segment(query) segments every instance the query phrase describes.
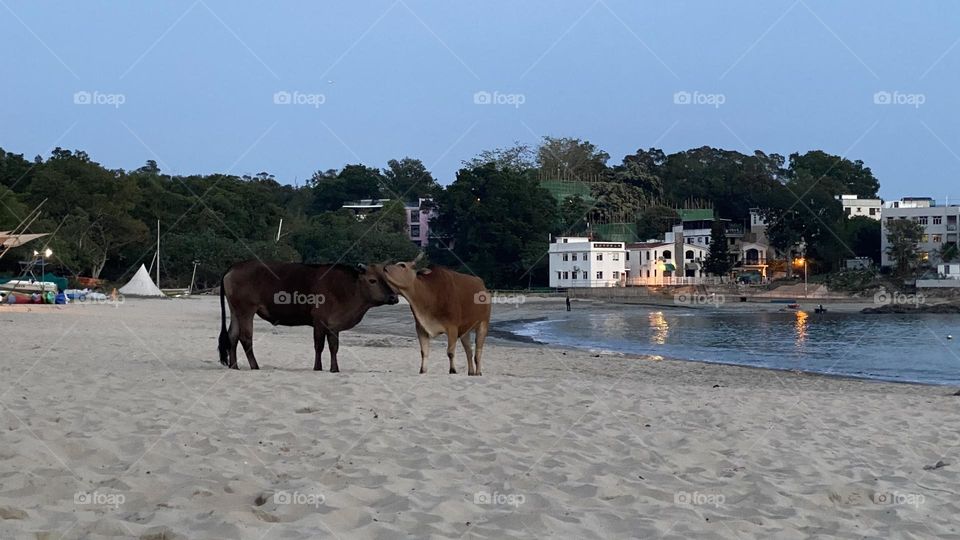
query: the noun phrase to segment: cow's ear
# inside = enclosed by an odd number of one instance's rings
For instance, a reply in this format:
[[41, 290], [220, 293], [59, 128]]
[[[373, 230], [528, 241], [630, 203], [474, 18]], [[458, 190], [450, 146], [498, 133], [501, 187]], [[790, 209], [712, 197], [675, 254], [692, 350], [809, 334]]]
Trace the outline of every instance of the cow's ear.
[[362, 263], [358, 263], [356, 266], [357, 269], [361, 274], [366, 273], [367, 269], [367, 265], [366, 265]]
[[418, 270], [417, 271], [417, 275], [424, 275], [429, 274], [433, 271], [428, 268], [423, 268]]

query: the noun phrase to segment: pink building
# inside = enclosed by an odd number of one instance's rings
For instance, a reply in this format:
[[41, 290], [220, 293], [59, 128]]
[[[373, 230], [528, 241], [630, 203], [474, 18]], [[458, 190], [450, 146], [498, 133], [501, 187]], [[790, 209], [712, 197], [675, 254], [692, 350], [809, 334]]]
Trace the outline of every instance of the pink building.
[[[409, 201], [404, 203], [407, 226], [407, 234], [410, 240], [419, 247], [427, 247], [429, 240], [429, 220], [436, 216], [436, 212], [432, 205], [432, 198], [421, 198], [415, 201]], [[359, 221], [365, 219], [367, 215], [382, 208], [391, 199], [366, 199], [344, 203], [343, 207], [354, 212]]]

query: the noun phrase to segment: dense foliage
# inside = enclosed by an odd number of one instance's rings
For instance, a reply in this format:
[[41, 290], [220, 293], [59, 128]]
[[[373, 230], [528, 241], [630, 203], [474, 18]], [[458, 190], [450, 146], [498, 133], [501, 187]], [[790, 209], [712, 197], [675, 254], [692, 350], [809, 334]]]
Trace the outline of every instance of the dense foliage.
[[[638, 240], [660, 237], [678, 221], [678, 207], [714, 208], [716, 218], [732, 224], [747, 224], [751, 209], [760, 208], [768, 221], [770, 242], [784, 252], [804, 240], [815, 270], [836, 269], [844, 258], [863, 255], [879, 260], [879, 225], [875, 220], [847, 219], [836, 196], [847, 193], [875, 197], [880, 183], [863, 163], [815, 151], [785, 157], [756, 151], [753, 155], [706, 147], [669, 154], [655, 148], [637, 150], [611, 167], [608, 154], [585, 140], [547, 137], [536, 149], [523, 145], [486, 151], [465, 162], [453, 182], [443, 188], [418, 159], [391, 160], [381, 169], [360, 163], [316, 172], [305, 185], [287, 185], [265, 172], [253, 176], [165, 174], [152, 160], [134, 171], [107, 169], [83, 152], [56, 148], [48, 158], [29, 159], [0, 150], [0, 231], [12, 228], [42, 201], [42, 218], [31, 226], [33, 232], [54, 232], [48, 243], [54, 254], [51, 265], [63, 275], [125, 280], [142, 262], [149, 263], [155, 251], [157, 226], [160, 222], [163, 286], [186, 286], [196, 260], [198, 287], [214, 286], [227, 265], [242, 259], [365, 262], [412, 258], [420, 248], [409, 241], [402, 201], [433, 200], [437, 215], [431, 226], [430, 259], [482, 276], [493, 287], [521, 287], [546, 284], [547, 248], [551, 236], [593, 233], [593, 224], [627, 222], [636, 228]], [[541, 179], [583, 180], [590, 188], [557, 201], [540, 184]], [[360, 220], [342, 205], [356, 199], [390, 199], [383, 210]], [[14, 251], [0, 262], [0, 271], [15, 272], [17, 259], [30, 258], [34, 245]]]

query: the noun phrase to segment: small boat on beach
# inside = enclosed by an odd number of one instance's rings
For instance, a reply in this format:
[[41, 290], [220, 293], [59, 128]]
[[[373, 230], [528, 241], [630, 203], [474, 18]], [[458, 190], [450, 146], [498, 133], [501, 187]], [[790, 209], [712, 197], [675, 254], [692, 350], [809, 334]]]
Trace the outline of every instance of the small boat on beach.
[[11, 280], [4, 283], [0, 284], [0, 289], [22, 293], [33, 293], [52, 292], [56, 293], [58, 289], [56, 284], [52, 282], [29, 280]]

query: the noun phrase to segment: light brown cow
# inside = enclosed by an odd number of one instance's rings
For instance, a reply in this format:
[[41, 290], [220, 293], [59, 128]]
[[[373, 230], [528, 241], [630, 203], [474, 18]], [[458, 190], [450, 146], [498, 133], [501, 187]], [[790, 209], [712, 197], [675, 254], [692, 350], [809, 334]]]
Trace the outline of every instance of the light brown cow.
[[[456, 272], [446, 268], [435, 266], [416, 270], [419, 255], [414, 261], [386, 265], [383, 269], [387, 283], [408, 301], [414, 316], [421, 355], [420, 374], [426, 373], [426, 361], [429, 354], [430, 339], [442, 333], [447, 334], [447, 354], [449, 361], [449, 373], [456, 373], [454, 359], [457, 340], [461, 342], [468, 360], [468, 375], [482, 375], [481, 358], [484, 344], [488, 331], [491, 312], [490, 296], [481, 278]], [[470, 332], [475, 332], [475, 352], [471, 350]]]

